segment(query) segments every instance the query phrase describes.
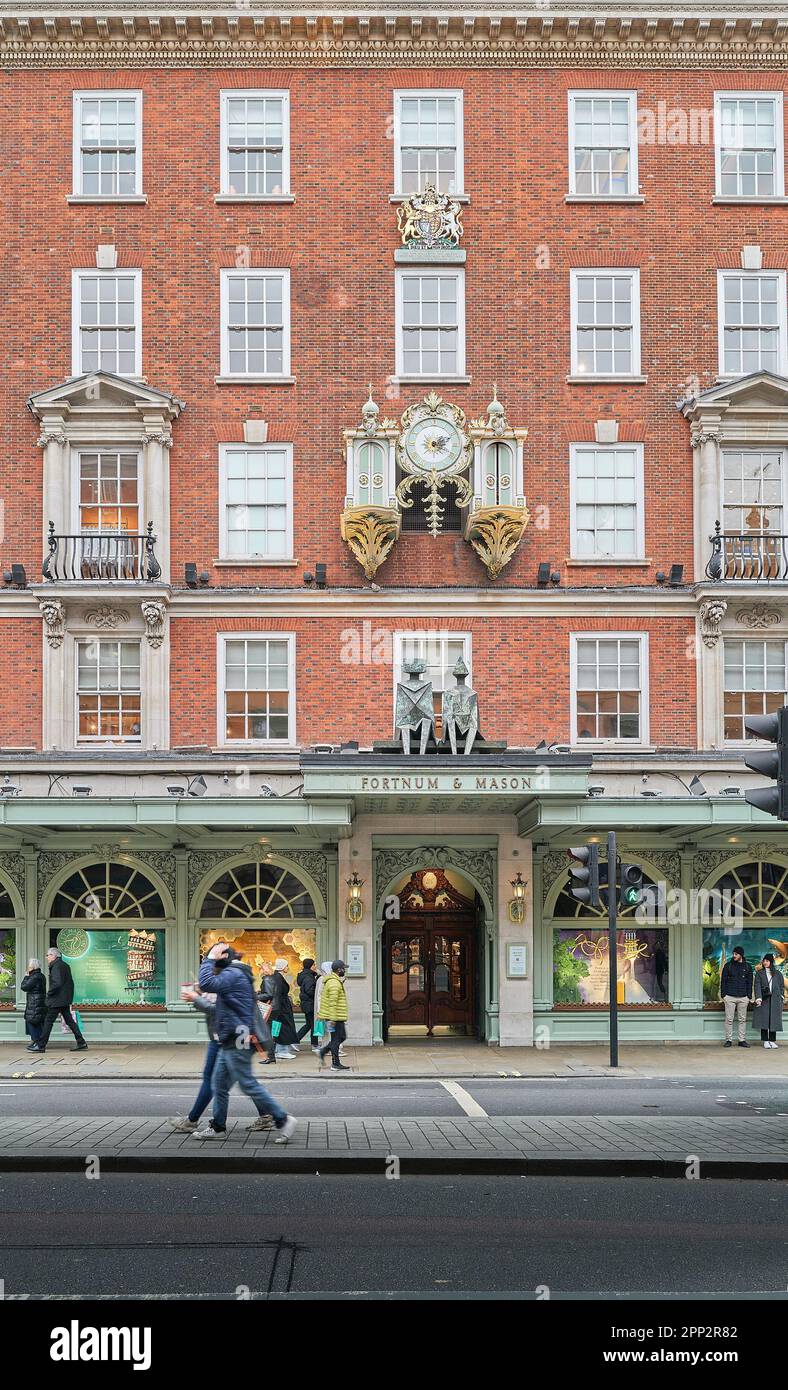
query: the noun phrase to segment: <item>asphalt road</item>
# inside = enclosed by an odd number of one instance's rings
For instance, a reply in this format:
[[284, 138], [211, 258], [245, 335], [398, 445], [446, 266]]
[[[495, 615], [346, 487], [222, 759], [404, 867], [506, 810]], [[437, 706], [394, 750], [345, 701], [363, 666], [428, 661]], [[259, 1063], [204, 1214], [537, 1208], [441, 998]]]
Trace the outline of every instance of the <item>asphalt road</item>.
[[[456, 1116], [468, 1112], [469, 1101], [491, 1116], [529, 1115], [648, 1115], [707, 1116], [745, 1113], [788, 1116], [788, 1087], [778, 1082], [734, 1080], [689, 1082], [685, 1079], [663, 1080], [603, 1078], [519, 1079], [489, 1078], [451, 1082], [452, 1091], [436, 1080], [416, 1081], [363, 1080], [349, 1076], [288, 1080], [277, 1073], [276, 1079], [261, 1072], [260, 1080], [289, 1111], [302, 1118]], [[53, 1115], [164, 1116], [187, 1113], [196, 1095], [196, 1083], [175, 1081], [69, 1081], [67, 1080], [0, 1081], [0, 1115]], [[231, 1101], [231, 1115], [249, 1114], [251, 1105], [235, 1092]]]
[[622, 1179], [415, 1177], [392, 1182], [380, 1177], [247, 1177], [217, 1181], [216, 1176], [106, 1176], [95, 1182], [81, 1176], [36, 1174], [0, 1176], [0, 1253], [7, 1300], [15, 1295], [237, 1297], [239, 1288], [255, 1294], [419, 1291], [423, 1293], [524, 1292], [547, 1286], [553, 1298], [568, 1293], [614, 1297], [631, 1293], [784, 1294], [788, 1280], [788, 1234], [783, 1183]]

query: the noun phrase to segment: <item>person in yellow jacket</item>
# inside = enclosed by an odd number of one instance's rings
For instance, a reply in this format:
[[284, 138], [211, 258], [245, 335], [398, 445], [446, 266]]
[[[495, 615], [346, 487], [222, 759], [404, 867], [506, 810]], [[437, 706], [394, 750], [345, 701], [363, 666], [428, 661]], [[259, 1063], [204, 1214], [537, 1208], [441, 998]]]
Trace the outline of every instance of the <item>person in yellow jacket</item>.
[[346, 966], [342, 960], [332, 961], [331, 973], [322, 983], [317, 1016], [331, 1027], [330, 1041], [320, 1049], [318, 1056], [318, 1066], [322, 1069], [324, 1057], [330, 1052], [332, 1060], [332, 1070], [337, 1071], [350, 1069], [340, 1062], [339, 1049], [346, 1036], [346, 1023], [349, 1016], [347, 999], [344, 982]]

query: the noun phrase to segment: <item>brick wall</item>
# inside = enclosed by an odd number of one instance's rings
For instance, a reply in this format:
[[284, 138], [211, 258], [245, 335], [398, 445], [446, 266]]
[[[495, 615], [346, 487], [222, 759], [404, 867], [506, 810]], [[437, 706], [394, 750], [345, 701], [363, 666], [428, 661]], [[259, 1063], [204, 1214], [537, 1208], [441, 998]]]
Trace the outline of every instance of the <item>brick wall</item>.
[[[19, 559], [37, 573], [47, 518], [41, 515], [41, 457], [26, 397], [70, 374], [70, 272], [93, 264], [97, 243], [115, 242], [121, 265], [143, 267], [143, 369], [150, 384], [171, 389], [188, 403], [172, 449], [174, 575], [189, 558], [208, 568], [218, 552], [217, 444], [242, 439], [242, 422], [255, 414], [269, 421], [272, 440], [293, 440], [296, 460], [295, 570], [214, 571], [214, 583], [300, 584], [302, 568], [324, 559], [331, 584], [361, 585], [364, 577], [339, 538], [338, 519], [346, 486], [340, 431], [356, 423], [367, 380], [373, 379], [381, 407], [393, 415], [424, 393], [410, 385], [399, 400], [385, 383], [394, 371], [394, 248], [392, 93], [396, 87], [460, 86], [465, 92], [466, 279], [468, 384], [445, 391], [474, 417], [483, 411], [495, 380], [513, 423], [529, 427], [525, 467], [528, 502], [549, 508], [549, 529], [532, 528], [499, 585], [531, 585], [540, 559], [561, 568], [568, 553], [568, 442], [591, 439], [596, 418], [617, 415], [625, 438], [646, 443], [646, 569], [565, 570], [566, 583], [639, 583], [674, 561], [691, 573], [691, 458], [687, 429], [674, 404], [691, 374], [707, 387], [716, 375], [716, 268], [734, 263], [743, 242], [761, 243], [767, 267], [786, 264], [783, 208], [712, 206], [714, 166], [712, 145], [646, 144], [639, 149], [644, 205], [567, 205], [566, 90], [571, 87], [636, 88], [641, 109], [711, 109], [714, 87], [768, 88], [786, 82], [782, 74], [556, 71], [243, 71], [55, 71], [6, 74], [0, 87], [6, 260], [5, 368], [1, 388], [5, 441], [0, 486], [7, 509], [2, 564]], [[291, 267], [294, 386], [219, 386], [219, 268], [235, 265], [237, 247], [248, 247], [252, 265]], [[569, 268], [591, 264], [641, 267], [643, 385], [569, 385]], [[291, 88], [293, 205], [219, 205], [219, 91], [230, 85]], [[144, 92], [144, 206], [71, 206], [71, 91], [127, 87]], [[459, 535], [404, 538], [380, 575], [383, 583], [484, 584], [486, 572]]]
[[[216, 744], [217, 633], [294, 632], [296, 640], [297, 737], [301, 745], [357, 739], [362, 747], [393, 736], [393, 671], [389, 660], [395, 632], [422, 631], [434, 624], [407, 618], [390, 624], [376, 620], [356, 621], [333, 617], [227, 620], [180, 618], [171, 623], [172, 745]], [[694, 623], [682, 618], [643, 620], [619, 617], [613, 622], [563, 617], [504, 622], [499, 619], [453, 619], [441, 623], [441, 630], [471, 635], [473, 685], [479, 694], [481, 731], [487, 740], [506, 739], [511, 747], [533, 747], [539, 740], [569, 742], [570, 633], [648, 632], [652, 744], [690, 747], [696, 742], [695, 703]]]

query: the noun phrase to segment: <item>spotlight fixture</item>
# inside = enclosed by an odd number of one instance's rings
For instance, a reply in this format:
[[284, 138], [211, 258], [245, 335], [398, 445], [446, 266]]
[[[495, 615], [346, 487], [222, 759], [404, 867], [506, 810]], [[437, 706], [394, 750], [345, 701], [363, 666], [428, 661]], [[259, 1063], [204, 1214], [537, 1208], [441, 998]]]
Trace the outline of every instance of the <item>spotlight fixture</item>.
[[588, 793], [591, 798], [602, 796], [606, 788], [602, 785], [589, 785]]
[[203, 775], [199, 774], [188, 781], [187, 794], [193, 797], [202, 797], [208, 792], [207, 783]]
[[722, 795], [729, 796], [741, 796], [741, 789], [737, 786], [727, 786], [722, 789]]
[[327, 743], [319, 743], [312, 745], [313, 751], [316, 753], [331, 753], [335, 750], [333, 744]]
[[322, 590], [327, 587], [327, 567], [325, 563], [320, 562], [315, 564], [315, 584], [317, 588]]
[[183, 797], [186, 793], [186, 788], [180, 785], [167, 785], [167, 791], [170, 796], [176, 798]]
[[303, 581], [304, 585], [309, 587], [315, 583], [315, 575], [310, 572], [304, 572], [303, 577]]
[[560, 571], [552, 571], [550, 574], [550, 582], [555, 586], [559, 586], [561, 581]]
[[655, 576], [657, 584], [661, 586], [665, 584], [667, 579], [666, 574], [662, 571], [658, 571]]
[[192, 589], [197, 587], [198, 581], [197, 565], [193, 562], [186, 562], [184, 566], [184, 576], [186, 585]]
[[658, 797], [662, 795], [662, 791], [655, 789], [643, 789], [640, 794], [644, 797], [650, 798], [654, 798]]
[[92, 793], [93, 789], [91, 785], [72, 785], [72, 796], [77, 797], [89, 797]]
[[689, 784], [689, 790], [691, 795], [696, 796], [704, 796], [707, 794], [707, 790], [701, 779], [696, 774], [691, 780]]
[[260, 795], [267, 798], [275, 797], [277, 794], [269, 784], [263, 783], [260, 789]]
[[683, 583], [683, 564], [673, 564], [670, 568], [668, 582], [671, 587], [681, 586]]
[[21, 787], [12, 783], [10, 775], [6, 774], [3, 782], [0, 786], [0, 795], [7, 797], [14, 797], [20, 793]]
[[357, 740], [350, 740], [340, 744], [340, 748], [339, 750], [341, 754], [348, 753], [354, 753], [358, 752], [359, 744]]
[[543, 562], [539, 564], [537, 574], [537, 587], [541, 589], [546, 588], [550, 579], [551, 569], [549, 562]]
[[208, 571], [203, 571], [199, 573], [198, 580], [200, 587], [208, 587], [210, 583], [210, 575]]
[[3, 576], [4, 582], [8, 585], [22, 589], [26, 588], [27, 584], [27, 578], [25, 569], [23, 564], [12, 563], [11, 567], [9, 571], [4, 572]]

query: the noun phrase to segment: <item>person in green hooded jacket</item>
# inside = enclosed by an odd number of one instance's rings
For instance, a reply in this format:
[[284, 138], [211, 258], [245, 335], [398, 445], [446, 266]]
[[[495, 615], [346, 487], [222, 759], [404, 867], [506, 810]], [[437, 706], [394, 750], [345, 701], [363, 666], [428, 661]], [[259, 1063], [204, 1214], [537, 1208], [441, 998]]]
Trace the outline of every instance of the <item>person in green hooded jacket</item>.
[[350, 1069], [340, 1062], [339, 1049], [346, 1036], [346, 1025], [349, 1015], [348, 1005], [344, 981], [347, 965], [341, 960], [332, 961], [331, 974], [323, 981], [319, 999], [318, 1018], [327, 1023], [331, 1030], [330, 1041], [320, 1049], [318, 1056], [318, 1066], [322, 1068], [324, 1058], [330, 1051], [332, 1060], [331, 1069], [335, 1071]]

